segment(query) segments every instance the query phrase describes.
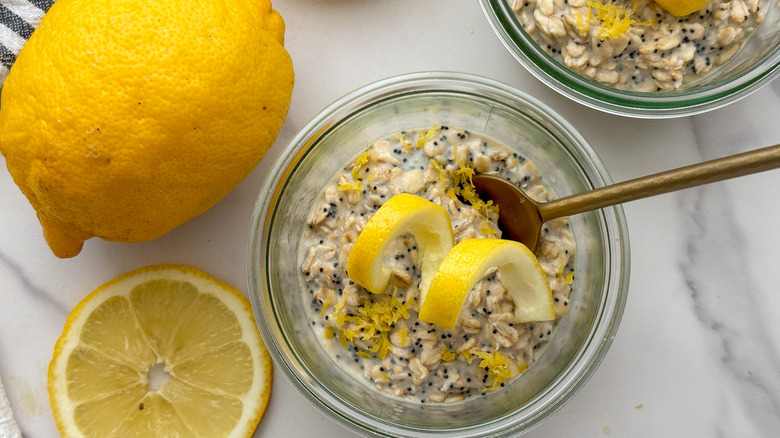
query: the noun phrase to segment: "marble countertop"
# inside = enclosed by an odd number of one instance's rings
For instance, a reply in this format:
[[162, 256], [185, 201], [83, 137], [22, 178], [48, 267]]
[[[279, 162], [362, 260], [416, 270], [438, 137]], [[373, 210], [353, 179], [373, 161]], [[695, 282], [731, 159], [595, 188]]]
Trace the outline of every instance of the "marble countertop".
[[[91, 239], [77, 258], [62, 260], [52, 255], [43, 238], [35, 213], [2, 165], [0, 173], [0, 375], [24, 437], [58, 437], [47, 396], [46, 374], [53, 348], [70, 310], [90, 291], [119, 274], [147, 264], [178, 263], [195, 266], [246, 292], [246, 245], [251, 212], [260, 185], [274, 156], [305, 123], [330, 102], [361, 85], [392, 75], [425, 70], [461, 71], [498, 79], [532, 95], [559, 112], [584, 134], [618, 181], [780, 142], [780, 79], [726, 108], [691, 117], [657, 121], [621, 118], [589, 109], [556, 94], [525, 71], [499, 42], [476, 0], [275, 0], [274, 5], [287, 21], [286, 44], [295, 64], [296, 82], [289, 116], [270, 154], [244, 182], [206, 213], [154, 241], [131, 245]], [[780, 317], [780, 298], [774, 278], [780, 264], [780, 170], [625, 204], [631, 247], [631, 284], [628, 302], [614, 343], [595, 375], [565, 407], [525, 436], [630, 437], [687, 436], [773, 436], [780, 428]], [[255, 437], [341, 437], [354, 436], [323, 415], [298, 394], [280, 372], [276, 374], [271, 403]]]

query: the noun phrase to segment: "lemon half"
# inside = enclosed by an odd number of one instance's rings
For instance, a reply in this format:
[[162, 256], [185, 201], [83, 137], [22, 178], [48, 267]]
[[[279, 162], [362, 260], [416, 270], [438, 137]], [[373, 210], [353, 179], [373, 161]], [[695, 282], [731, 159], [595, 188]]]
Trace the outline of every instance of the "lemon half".
[[497, 267], [502, 279], [502, 283], [515, 303], [515, 317], [518, 322], [524, 322], [554, 320], [555, 316], [552, 293], [545, 273], [534, 254], [526, 246], [514, 241], [482, 238], [484, 239], [464, 239], [452, 248], [439, 266], [425, 297], [421, 300], [419, 316], [421, 320], [449, 328], [454, 328], [464, 302], [476, 283], [483, 278], [487, 270], [493, 267]]
[[418, 196], [403, 193], [393, 196], [374, 213], [358, 236], [349, 254], [347, 262], [347, 272], [351, 279], [373, 293], [384, 293], [390, 282], [391, 272], [389, 267], [383, 260], [388, 245], [396, 238], [410, 232], [416, 239], [420, 263], [421, 275], [420, 292], [423, 297], [435, 271], [454, 243], [453, 232], [449, 215], [445, 208]]
[[177, 265], [158, 265], [142, 268], [122, 275], [93, 291], [69, 315], [62, 335], [56, 344], [53, 358], [49, 368], [48, 389], [56, 423], [64, 437], [167, 436], [250, 437], [265, 411], [270, 395], [273, 370], [271, 360], [258, 332], [249, 304], [240, 292], [196, 269]]

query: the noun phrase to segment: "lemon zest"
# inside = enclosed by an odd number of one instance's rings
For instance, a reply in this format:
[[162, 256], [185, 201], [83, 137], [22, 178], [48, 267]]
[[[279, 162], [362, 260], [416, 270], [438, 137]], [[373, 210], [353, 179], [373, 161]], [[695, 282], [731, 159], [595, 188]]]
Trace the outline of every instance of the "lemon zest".
[[369, 158], [368, 151], [364, 151], [356, 160], [352, 167], [351, 174], [355, 180], [360, 180], [363, 178], [359, 173], [363, 166], [369, 162]]
[[456, 161], [459, 165], [459, 169], [455, 171], [455, 175], [459, 177], [458, 179], [461, 180], [465, 178], [469, 181], [471, 181], [474, 174], [475, 174], [474, 170], [466, 165], [458, 159], [456, 157]]
[[583, 27], [582, 13], [577, 12], [577, 29], [579, 29], [581, 35], [583, 35], [590, 30], [590, 23], [592, 16], [592, 8], [588, 3], [588, 14]]
[[568, 271], [565, 277], [565, 280], [566, 284], [572, 284], [574, 279], [574, 272], [572, 271]]
[[370, 354], [363, 351], [358, 351], [356, 354], [359, 356], [367, 359], [371, 357], [371, 355]]
[[341, 330], [338, 330], [338, 338], [339, 342], [344, 349], [347, 350], [348, 348], [346, 337], [343, 330], [339, 329]]
[[517, 368], [518, 373], [522, 373], [526, 371], [528, 367], [528, 364], [526, 363], [521, 363]]
[[484, 235], [493, 235], [497, 234], [497, 230], [496, 229], [492, 227], [492, 223], [486, 220], [485, 220], [480, 227], [480, 232]]
[[382, 346], [382, 343], [380, 342], [374, 342], [369, 349], [372, 353], [376, 353]]
[[[408, 309], [412, 307], [415, 302], [415, 298], [413, 297], [411, 297], [404, 306], [405, 310], [407, 311], [406, 314], [407, 316], [408, 314]], [[408, 316], [407, 317], [408, 319]]]
[[346, 329], [342, 331], [347, 341], [352, 342], [353, 340], [357, 335], [358, 334], [354, 331], [350, 329]]
[[413, 144], [403, 133], [400, 133], [396, 135], [397, 140], [404, 149], [406, 152], [410, 151], [414, 149], [414, 145]]
[[366, 330], [362, 332], [362, 339], [372, 339], [376, 336], [377, 330], [375, 326], [369, 326]]
[[[350, 328], [342, 330], [346, 341], [354, 346], [354, 342], [357, 338], [367, 343], [369, 351], [376, 354], [378, 358], [383, 359], [386, 355], [390, 345], [388, 334], [394, 325], [401, 319], [407, 319], [411, 316], [408, 311], [414, 304], [413, 297], [403, 304], [396, 296], [394, 291], [392, 296], [384, 295], [373, 303], [365, 302], [362, 306], [357, 308], [353, 314], [343, 316], [343, 322], [351, 324]], [[400, 333], [402, 338], [402, 344], [406, 339], [406, 329], [402, 329]]]
[[354, 190], [359, 191], [362, 189], [362, 184], [360, 180], [356, 180], [351, 183], [344, 183], [340, 184], [337, 188], [337, 190], [342, 191]]
[[328, 295], [324, 301], [323, 301], [321, 310], [320, 311], [320, 316], [324, 315], [328, 307], [330, 306], [331, 298], [330, 294], [328, 294]]
[[335, 336], [335, 332], [333, 327], [329, 325], [325, 327], [325, 331], [324, 335], [326, 339], [333, 339]]
[[[478, 197], [473, 181], [474, 170], [456, 158], [455, 159], [460, 169], [453, 172], [454, 188], [455, 194], [460, 196], [472, 205], [482, 218], [487, 221], [491, 215], [498, 216], [499, 207], [490, 200], [486, 202]], [[488, 234], [495, 234], [494, 230]]]
[[598, 36], [601, 40], [605, 40], [619, 37], [629, 30], [632, 26], [639, 25], [650, 25], [655, 24], [655, 20], [650, 20], [643, 22], [638, 22], [630, 17], [636, 10], [638, 0], [635, 0], [630, 10], [622, 6], [613, 4], [603, 4], [599, 2], [591, 1], [587, 1], [588, 11], [587, 24], [582, 28], [582, 16], [578, 13], [577, 26], [580, 30], [580, 35], [588, 31], [590, 27], [590, 23], [594, 9], [596, 12], [596, 16], [600, 24]]
[[339, 326], [343, 325], [346, 315], [346, 311], [345, 307], [347, 296], [347, 294], [342, 294], [341, 299], [334, 306], [334, 310], [333, 315], [335, 315], [337, 323]]
[[370, 350], [372, 353], [376, 353], [378, 359], [383, 359], [386, 357], [387, 351], [389, 347], [389, 342], [385, 333], [383, 333], [379, 342], [374, 343]]
[[583, 27], [583, 18], [582, 14], [578, 12], [577, 15], [576, 23], [576, 27], [580, 32], [581, 35], [585, 34], [589, 29], [590, 27], [590, 19], [592, 15], [591, 9], [589, 7], [588, 12], [588, 17], [587, 21]]
[[447, 178], [445, 170], [443, 168], [439, 162], [432, 158], [430, 162], [433, 167], [438, 170], [439, 174], [439, 179], [441, 183], [445, 186], [447, 186]]
[[422, 136], [417, 139], [417, 144], [416, 142], [417, 149], [419, 149], [423, 147], [425, 143], [431, 139], [437, 133], [440, 128], [441, 127], [437, 125], [432, 127]]
[[444, 346], [441, 352], [440, 356], [442, 361], [449, 362], [453, 361], [456, 359], [456, 355], [452, 352], [445, 346]]
[[485, 369], [492, 382], [491, 390], [499, 387], [502, 382], [511, 377], [512, 373], [508, 366], [512, 363], [507, 359], [498, 351], [492, 353], [480, 351], [471, 353], [482, 359], [478, 366]]

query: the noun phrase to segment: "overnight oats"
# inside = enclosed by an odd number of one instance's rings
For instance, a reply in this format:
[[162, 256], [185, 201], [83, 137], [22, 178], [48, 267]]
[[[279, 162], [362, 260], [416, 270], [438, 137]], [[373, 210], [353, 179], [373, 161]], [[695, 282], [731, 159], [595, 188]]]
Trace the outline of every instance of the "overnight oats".
[[574, 239], [566, 217], [546, 223], [535, 255], [551, 290], [550, 321], [519, 322], [516, 318], [515, 303], [497, 268], [488, 268], [467, 295], [452, 329], [419, 320], [422, 247], [410, 232], [392, 238], [383, 254], [384, 267], [390, 274], [389, 286], [379, 294], [370, 292], [348, 277], [347, 268], [350, 251], [371, 217], [394, 196], [414, 195], [444, 208], [448, 214], [455, 243], [474, 238], [500, 238], [497, 207], [476, 197], [469, 177], [474, 173], [497, 174], [511, 181], [535, 199], [546, 202], [551, 197], [535, 164], [494, 140], [453, 127], [439, 126], [425, 130], [404, 132], [372, 143], [327, 184], [308, 216], [299, 251], [300, 277], [310, 324], [321, 344], [338, 366], [347, 370], [378, 390], [391, 395], [421, 402], [454, 402], [493, 391], [507, 385], [535, 361], [554, 332], [559, 319], [567, 314], [574, 275]]
[[678, 90], [682, 85], [695, 82], [712, 74], [734, 57], [754, 30], [762, 23], [765, 13], [777, 0], [711, 0], [697, 11], [683, 16], [675, 16], [663, 9], [653, 0], [512, 0], [511, 6], [521, 25], [540, 47], [575, 73], [616, 89], [641, 92], [662, 92]]

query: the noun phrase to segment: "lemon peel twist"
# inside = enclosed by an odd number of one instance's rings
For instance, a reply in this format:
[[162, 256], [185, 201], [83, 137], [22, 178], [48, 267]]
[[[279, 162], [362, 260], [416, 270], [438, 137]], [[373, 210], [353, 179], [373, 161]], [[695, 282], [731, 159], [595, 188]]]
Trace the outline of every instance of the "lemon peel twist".
[[357, 238], [349, 254], [347, 262], [347, 273], [351, 279], [374, 294], [384, 293], [390, 283], [391, 275], [390, 269], [383, 259], [384, 254], [392, 241], [403, 234], [410, 233], [416, 238], [421, 267], [421, 279], [420, 290], [423, 297], [436, 269], [454, 243], [451, 221], [448, 212], [442, 207], [419, 196], [403, 193], [392, 197], [373, 214]]

